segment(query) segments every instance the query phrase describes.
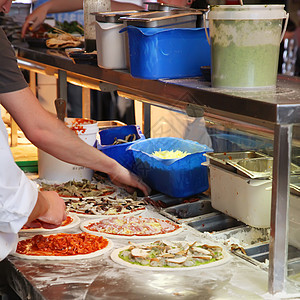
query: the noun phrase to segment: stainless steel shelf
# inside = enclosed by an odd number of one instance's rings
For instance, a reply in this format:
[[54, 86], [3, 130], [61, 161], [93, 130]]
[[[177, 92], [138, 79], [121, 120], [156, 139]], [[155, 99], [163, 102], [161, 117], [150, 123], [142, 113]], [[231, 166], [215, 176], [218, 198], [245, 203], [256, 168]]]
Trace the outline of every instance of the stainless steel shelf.
[[74, 64], [62, 51], [45, 49], [32, 49], [24, 47], [16, 47], [20, 65], [26, 68], [21, 61], [32, 64], [30, 68], [34, 68], [41, 72], [39, 68], [43, 67], [45, 73], [57, 72], [58, 69], [66, 71], [69, 78], [78, 78], [78, 84], [86, 85], [92, 85], [100, 87], [101, 83], [107, 83], [112, 88], [125, 93], [132, 98], [153, 104], [176, 108], [185, 111], [189, 106], [194, 105], [201, 108], [206, 113], [211, 113], [228, 117], [235, 119], [242, 119], [250, 123], [260, 125], [270, 122], [274, 124], [291, 124], [300, 123], [300, 78], [284, 76], [278, 76], [277, 89], [261, 90], [231, 90], [211, 88], [207, 82], [202, 78], [198, 78], [169, 80], [149, 80], [133, 78], [127, 70], [113, 70], [100, 68], [96, 66], [80, 64]]

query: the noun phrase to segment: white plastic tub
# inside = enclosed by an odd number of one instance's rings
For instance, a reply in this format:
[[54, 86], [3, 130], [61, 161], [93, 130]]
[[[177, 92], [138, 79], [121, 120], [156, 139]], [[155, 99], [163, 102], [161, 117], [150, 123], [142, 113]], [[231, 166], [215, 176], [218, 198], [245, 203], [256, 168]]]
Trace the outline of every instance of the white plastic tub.
[[285, 28], [282, 33], [282, 20], [285, 19], [287, 24], [288, 15], [284, 10], [284, 5], [217, 5], [211, 7], [208, 14], [211, 44], [212, 62], [212, 86], [218, 88], [258, 88], [267, 87], [274, 88], [276, 85], [279, 51], [280, 44]]
[[[75, 180], [80, 181], [83, 179], [91, 180], [93, 175], [93, 170], [88, 168], [67, 163], [62, 161], [43, 151], [39, 149], [38, 152], [38, 170], [39, 178], [46, 180], [50, 182], [62, 183], [71, 180]], [[98, 131], [98, 126], [96, 121], [88, 120], [92, 122], [88, 124], [80, 124], [80, 122], [76, 122], [76, 120], [82, 120], [84, 119], [67, 118], [65, 122], [67, 126], [73, 130], [81, 139], [91, 146], [93, 146], [96, 140], [96, 135]]]
[[126, 48], [125, 33], [120, 33], [119, 31], [124, 28], [123, 23], [114, 23], [96, 22], [96, 40], [97, 52], [98, 66], [109, 69], [127, 69], [126, 58]]
[[218, 210], [243, 222], [248, 225], [259, 228], [265, 228], [270, 227], [271, 204], [272, 182], [271, 180], [250, 179], [210, 164], [211, 196], [211, 201], [212, 207]]

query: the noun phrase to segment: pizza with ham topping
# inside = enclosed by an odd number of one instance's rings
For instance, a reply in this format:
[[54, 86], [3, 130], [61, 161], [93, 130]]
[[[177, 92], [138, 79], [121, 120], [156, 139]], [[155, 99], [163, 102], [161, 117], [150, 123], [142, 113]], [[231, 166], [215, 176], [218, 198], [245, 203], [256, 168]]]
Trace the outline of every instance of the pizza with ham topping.
[[100, 236], [93, 235], [85, 232], [83, 233], [72, 234], [66, 233], [61, 233], [49, 235], [36, 235], [31, 238], [23, 239], [18, 242], [16, 253], [13, 255], [20, 257], [30, 259], [64, 259], [68, 258], [73, 259], [81, 259], [94, 257], [102, 254], [112, 248], [112, 242]]
[[102, 235], [115, 238], [154, 238], [163, 236], [167, 236], [171, 235], [176, 234], [182, 231], [182, 226], [171, 221], [167, 220], [160, 219], [148, 217], [134, 216], [130, 216], [128, 217], [114, 217], [98, 220], [91, 220], [82, 222], [80, 226], [83, 231], [88, 232], [94, 234]]

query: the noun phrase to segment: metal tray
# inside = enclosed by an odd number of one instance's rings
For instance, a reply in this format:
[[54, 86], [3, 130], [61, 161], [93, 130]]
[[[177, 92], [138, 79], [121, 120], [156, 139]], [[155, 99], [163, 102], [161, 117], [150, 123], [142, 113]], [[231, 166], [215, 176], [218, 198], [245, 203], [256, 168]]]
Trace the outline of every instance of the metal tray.
[[[177, 205], [180, 205], [184, 203], [189, 203], [196, 202], [203, 199], [207, 199], [206, 195], [201, 194], [188, 197], [184, 198], [175, 198], [159, 193], [160, 194], [151, 195], [145, 198], [145, 201], [157, 208], [164, 214], [163, 208], [164, 209], [172, 206], [173, 207]], [[173, 218], [172, 217], [169, 213], [168, 216], [169, 217]]]
[[210, 216], [208, 216], [199, 220], [195, 220], [186, 224], [190, 226], [201, 232], [212, 232], [224, 230], [230, 228], [237, 227], [245, 224], [235, 219], [224, 214], [219, 213], [221, 214]]
[[211, 201], [207, 199], [208, 200], [202, 200], [195, 202], [189, 203], [185, 203], [170, 207], [162, 210], [161, 213], [167, 217], [179, 223], [183, 223], [190, 222], [196, 219], [198, 220], [203, 218], [203, 217], [207, 218], [207, 214], [211, 214], [212, 213], [216, 214], [217, 212], [216, 210], [212, 208], [211, 203]]
[[121, 17], [129, 16], [133, 14], [143, 13], [146, 11], [140, 11], [135, 10], [131, 11], [118, 11], [102, 12], [98, 12], [92, 13], [90, 14], [95, 15], [95, 17], [96, 21], [100, 22], [111, 23], [123, 23], [123, 20], [120, 20]]
[[270, 228], [255, 228], [251, 226], [241, 226], [241, 227], [230, 229], [224, 230], [220, 232], [213, 233], [212, 236], [218, 240], [229, 241], [227, 242], [231, 244], [235, 242], [245, 247], [259, 243], [269, 241], [270, 232]]
[[197, 11], [172, 10], [170, 11], [157, 11], [147, 12], [143, 14], [134, 15], [122, 17], [121, 16], [120, 20], [124, 21], [126, 26], [131, 25], [141, 27], [149, 27], [153, 28], [162, 27], [174, 28], [185, 27], [196, 27], [197, 15], [201, 15], [204, 13], [201, 11]]
[[237, 170], [235, 166], [236, 165], [231, 165], [230, 162], [237, 162], [243, 159], [251, 159], [255, 158], [266, 157], [266, 155], [265, 154], [254, 151], [245, 151], [241, 152], [232, 152], [212, 153], [207, 153], [203, 154], [210, 160], [210, 163], [233, 172], [236, 172]]
[[291, 176], [290, 177], [290, 192], [295, 195], [300, 197], [300, 176], [298, 175], [293, 175]]
[[[236, 168], [238, 174], [249, 177], [249, 178], [254, 179], [268, 179], [272, 177], [273, 159], [272, 157], [257, 157], [259, 158], [244, 159], [237, 161], [228, 161], [228, 162], [232, 167]], [[290, 170], [291, 174], [300, 174], [300, 167], [294, 164], [290, 164]]]

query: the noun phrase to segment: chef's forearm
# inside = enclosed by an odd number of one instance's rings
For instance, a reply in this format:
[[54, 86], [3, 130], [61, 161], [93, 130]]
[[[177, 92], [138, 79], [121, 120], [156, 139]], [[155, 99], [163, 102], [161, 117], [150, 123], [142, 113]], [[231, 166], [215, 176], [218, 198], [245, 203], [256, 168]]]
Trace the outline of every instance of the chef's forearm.
[[47, 7], [48, 13], [52, 13], [65, 12], [78, 10], [83, 8], [83, 0], [51, 0], [42, 5], [48, 6]]

